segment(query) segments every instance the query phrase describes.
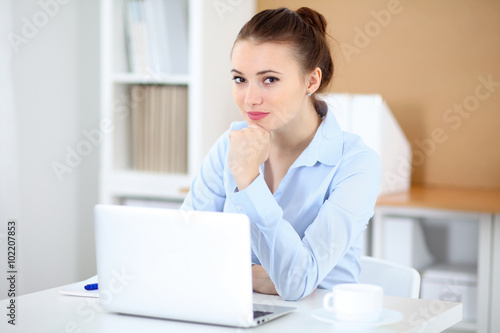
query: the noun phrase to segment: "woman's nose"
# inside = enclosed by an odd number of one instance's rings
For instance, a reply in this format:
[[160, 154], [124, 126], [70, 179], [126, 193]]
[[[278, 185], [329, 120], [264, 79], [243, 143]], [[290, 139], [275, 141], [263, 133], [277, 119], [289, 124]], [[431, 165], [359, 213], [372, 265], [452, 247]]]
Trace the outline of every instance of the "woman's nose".
[[248, 105], [258, 105], [262, 103], [262, 98], [260, 88], [254, 84], [249, 84], [246, 89], [245, 102]]

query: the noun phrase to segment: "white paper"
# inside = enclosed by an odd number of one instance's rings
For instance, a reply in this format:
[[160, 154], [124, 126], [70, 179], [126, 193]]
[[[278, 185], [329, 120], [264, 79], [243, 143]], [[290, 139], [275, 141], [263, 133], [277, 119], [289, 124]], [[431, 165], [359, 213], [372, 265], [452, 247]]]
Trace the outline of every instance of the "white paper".
[[65, 286], [62, 287], [58, 290], [60, 294], [72, 296], [87, 297], [99, 298], [99, 294], [98, 290], [85, 290], [85, 285], [90, 284], [97, 283], [98, 281], [97, 275], [96, 275], [86, 280]]

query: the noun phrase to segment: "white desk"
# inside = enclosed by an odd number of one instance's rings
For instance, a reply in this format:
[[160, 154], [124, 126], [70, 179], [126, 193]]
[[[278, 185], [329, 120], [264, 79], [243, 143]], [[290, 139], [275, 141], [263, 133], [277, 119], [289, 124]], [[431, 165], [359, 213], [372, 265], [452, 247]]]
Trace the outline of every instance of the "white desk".
[[[254, 294], [255, 302], [264, 304], [289, 305], [299, 307], [297, 311], [255, 328], [247, 329], [198, 324], [134, 316], [122, 315], [104, 312], [100, 309], [97, 298], [88, 298], [60, 295], [57, 288], [55, 288], [19, 297], [16, 300], [16, 327], [7, 323], [7, 311], [8, 299], [0, 300], [0, 332], [26, 332], [77, 333], [90, 332], [94, 333], [111, 332], [131, 333], [142, 332], [245, 332], [318, 332], [340, 332], [333, 326], [315, 319], [310, 315], [313, 310], [321, 307], [323, 297], [328, 291], [319, 289], [309, 296], [298, 302], [285, 302], [280, 297], [258, 294]], [[459, 322], [462, 318], [462, 303], [456, 303], [394, 297], [385, 296], [383, 307], [403, 312], [404, 318], [402, 322], [378, 328], [375, 332], [439, 332]]]

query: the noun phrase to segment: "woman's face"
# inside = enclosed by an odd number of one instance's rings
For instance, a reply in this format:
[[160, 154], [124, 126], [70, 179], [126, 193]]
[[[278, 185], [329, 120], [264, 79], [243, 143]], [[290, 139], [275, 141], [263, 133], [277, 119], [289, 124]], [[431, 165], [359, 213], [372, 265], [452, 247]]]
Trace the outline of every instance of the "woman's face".
[[259, 44], [244, 40], [240, 40], [235, 43], [232, 54], [233, 97], [247, 123], [258, 125], [269, 131], [281, 130], [287, 127], [292, 129], [300, 125], [307, 113], [300, 111], [308, 106], [307, 81], [297, 62], [292, 56], [290, 48], [285, 44], [268, 42]]

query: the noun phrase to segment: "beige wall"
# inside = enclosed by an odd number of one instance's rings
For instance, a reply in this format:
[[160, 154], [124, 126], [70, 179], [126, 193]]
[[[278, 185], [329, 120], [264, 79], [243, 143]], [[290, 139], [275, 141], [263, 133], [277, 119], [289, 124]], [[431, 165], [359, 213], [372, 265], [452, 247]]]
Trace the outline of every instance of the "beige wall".
[[[258, 10], [283, 6], [294, 9], [307, 5], [324, 14], [329, 24], [328, 32], [336, 39], [332, 43], [336, 67], [335, 80], [331, 91], [358, 93], [379, 93], [385, 98], [411, 143], [414, 154], [412, 181], [417, 183], [450, 187], [472, 187], [500, 189], [500, 1], [493, 0], [271, 0], [258, 0]], [[483, 84], [491, 80], [495, 84]]]

